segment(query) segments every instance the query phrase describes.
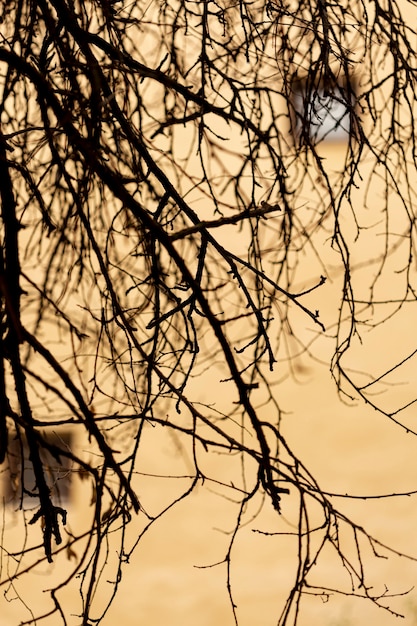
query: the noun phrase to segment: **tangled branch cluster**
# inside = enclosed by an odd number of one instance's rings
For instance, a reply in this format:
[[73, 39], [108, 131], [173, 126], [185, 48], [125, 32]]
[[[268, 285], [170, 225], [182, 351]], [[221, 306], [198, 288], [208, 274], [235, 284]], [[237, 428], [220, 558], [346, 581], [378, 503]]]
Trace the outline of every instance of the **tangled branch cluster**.
[[[377, 303], [382, 311], [376, 326], [415, 298], [415, 186], [416, 154], [414, 124], [416, 79], [415, 34], [394, 1], [233, 2], [184, 0], [122, 3], [115, 0], [3, 0], [0, 4], [0, 114], [1, 246], [0, 460], [6, 472], [12, 465], [11, 445], [27, 446], [35, 484], [27, 485], [22, 470], [15, 475], [14, 499], [28, 524], [41, 524], [44, 558], [51, 562], [63, 542], [70, 557], [82, 546], [68, 580], [82, 576], [83, 625], [89, 621], [107, 539], [114, 530], [120, 533], [120, 570], [134, 548], [123, 543], [126, 527], [141, 518], [141, 536], [172, 506], [209, 478], [201, 464], [200, 453], [238, 456], [244, 460], [240, 485], [224, 477], [223, 487], [233, 490], [239, 510], [226, 561], [230, 563], [233, 543], [247, 503], [257, 495], [279, 515], [289, 497], [298, 499], [299, 562], [296, 579], [279, 623], [297, 622], [303, 592], [330, 593], [309, 584], [309, 572], [330, 543], [354, 581], [352, 591], [382, 605], [367, 585], [359, 535], [377, 552], [377, 541], [338, 511], [285, 441], [280, 429], [281, 411], [272, 382], [275, 364], [290, 357], [288, 337], [295, 337], [298, 352], [309, 350], [299, 329], [310, 325], [320, 337], [326, 331], [319, 313], [320, 289], [330, 271], [322, 246], [337, 252], [343, 275], [339, 312], [329, 335], [334, 347], [333, 374], [342, 393], [366, 395], [376, 378], [361, 386], [344, 365], [344, 357]], [[186, 488], [160, 510], [150, 512], [135, 482], [148, 427], [161, 426], [178, 437], [191, 460]], [[71, 533], [65, 526], [67, 512], [57, 498], [59, 481], [44, 458], [92, 485], [94, 511], [88, 529]], [[355, 246], [361, 233], [374, 227], [380, 236], [373, 277], [364, 296], [355, 283], [355, 268], [363, 261]], [[331, 116], [330, 134], [341, 124], [346, 132], [343, 162], [334, 170], [322, 156], [320, 116]], [[399, 297], [381, 300], [379, 289], [389, 257], [400, 249], [406, 262]], [[25, 546], [8, 556], [20, 564], [2, 584], [38, 565]], [[219, 403], [212, 406], [197, 388], [217, 370]], [[356, 557], [349, 559], [339, 538], [340, 527], [350, 527], [356, 539]], [[321, 271], [301, 288], [304, 255], [316, 258]], [[375, 217], [370, 201], [376, 184], [381, 197], [376, 227], [367, 223]], [[57, 588], [52, 591], [53, 609], [67, 624]], [[343, 120], [333, 116], [329, 96], [346, 110]], [[70, 428], [80, 445], [67, 445], [59, 435]], [[310, 505], [322, 511], [319, 526], [310, 517]], [[310, 534], [319, 533], [322, 540], [313, 549]], [[359, 208], [356, 189], [366, 187]], [[233, 610], [233, 585], [227, 580]]]

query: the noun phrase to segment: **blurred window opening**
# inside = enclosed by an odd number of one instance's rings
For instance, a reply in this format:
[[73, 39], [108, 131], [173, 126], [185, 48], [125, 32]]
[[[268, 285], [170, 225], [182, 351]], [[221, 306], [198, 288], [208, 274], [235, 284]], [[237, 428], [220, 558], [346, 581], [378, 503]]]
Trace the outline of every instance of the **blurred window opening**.
[[[30, 455], [28, 443], [24, 434], [16, 432], [10, 435], [8, 451], [8, 458], [9, 468], [3, 474], [3, 497], [6, 504], [13, 506], [20, 507], [21, 503], [30, 506], [31, 501], [37, 506], [37, 492], [35, 475], [33, 467], [29, 457]], [[55, 449], [51, 450], [40, 446], [40, 456], [43, 465], [45, 478], [50, 489], [52, 500], [56, 503], [67, 503], [70, 497], [71, 481], [71, 472], [72, 460], [65, 456], [56, 454], [58, 450], [71, 450], [72, 435], [69, 431], [54, 431], [42, 432], [43, 439]]]
[[345, 86], [345, 81], [337, 82], [323, 82], [318, 85], [313, 84], [309, 79], [296, 81], [293, 87], [293, 102], [295, 122], [295, 135], [301, 139], [302, 143], [309, 143], [316, 144], [322, 141], [338, 142], [347, 141], [351, 132], [351, 120], [353, 109], [353, 95]]

